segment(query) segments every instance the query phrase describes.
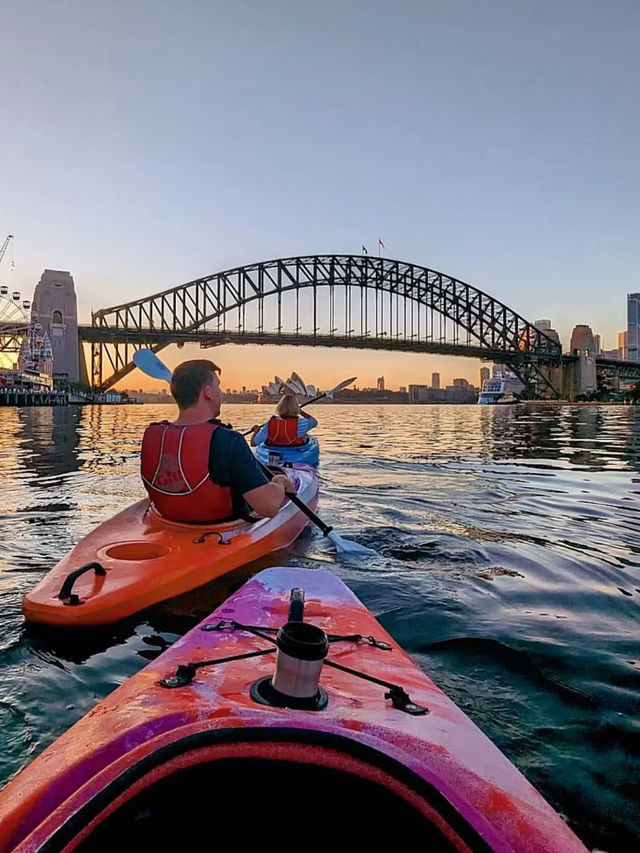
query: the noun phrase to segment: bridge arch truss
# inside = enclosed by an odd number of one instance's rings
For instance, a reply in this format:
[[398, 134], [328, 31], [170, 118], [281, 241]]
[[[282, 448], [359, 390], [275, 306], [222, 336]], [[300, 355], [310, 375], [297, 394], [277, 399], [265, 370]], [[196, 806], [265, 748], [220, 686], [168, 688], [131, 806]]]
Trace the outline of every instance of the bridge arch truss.
[[157, 351], [172, 343], [198, 342], [205, 347], [229, 342], [351, 347], [465, 355], [509, 364], [526, 382], [551, 385], [546, 368], [560, 364], [561, 346], [508, 306], [470, 284], [429, 268], [396, 260], [354, 255], [314, 255], [272, 260], [218, 272], [141, 299], [93, 313], [91, 326], [80, 327], [81, 339], [92, 343], [92, 385], [107, 389], [133, 369], [131, 360], [137, 348], [150, 345]]

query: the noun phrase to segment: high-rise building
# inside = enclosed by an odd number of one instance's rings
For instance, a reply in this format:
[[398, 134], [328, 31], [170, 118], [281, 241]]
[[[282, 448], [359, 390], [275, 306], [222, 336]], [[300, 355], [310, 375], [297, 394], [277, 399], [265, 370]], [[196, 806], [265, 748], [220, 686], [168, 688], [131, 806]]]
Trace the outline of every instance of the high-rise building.
[[603, 346], [603, 342], [601, 336], [598, 334], [594, 334], [594, 338], [595, 348], [594, 354], [597, 356], [601, 355]]
[[444, 402], [445, 398], [445, 391], [424, 385], [410, 385], [408, 386], [409, 402], [413, 404], [422, 403], [437, 403]]
[[628, 294], [627, 299], [627, 344], [628, 350], [627, 359], [633, 361], [640, 361], [640, 292]]
[[490, 376], [490, 371], [488, 367], [482, 367], [480, 370], [480, 388], [485, 381], [489, 380]]
[[432, 373], [432, 378], [431, 387], [434, 389], [440, 389], [440, 374], [436, 372]]
[[560, 345], [561, 343], [558, 332], [554, 329], [549, 329], [544, 331], [544, 333], [546, 336]]
[[453, 380], [453, 387], [456, 388], [466, 388], [469, 384], [467, 380], [463, 378], [457, 378]]
[[377, 378], [376, 390], [380, 391], [384, 391], [385, 389], [385, 383], [384, 376]]
[[628, 350], [628, 331], [623, 331], [618, 333], [618, 346], [619, 358], [626, 361], [629, 357]]
[[560, 341], [558, 333], [554, 328], [553, 330], [551, 322], [549, 319], [542, 319], [534, 321], [534, 327], [545, 334], [546, 337], [550, 338], [559, 344], [560, 344]]
[[571, 338], [570, 347], [570, 352], [573, 353], [576, 351], [580, 354], [595, 355], [595, 343], [593, 333], [589, 325], [579, 324], [574, 327]]

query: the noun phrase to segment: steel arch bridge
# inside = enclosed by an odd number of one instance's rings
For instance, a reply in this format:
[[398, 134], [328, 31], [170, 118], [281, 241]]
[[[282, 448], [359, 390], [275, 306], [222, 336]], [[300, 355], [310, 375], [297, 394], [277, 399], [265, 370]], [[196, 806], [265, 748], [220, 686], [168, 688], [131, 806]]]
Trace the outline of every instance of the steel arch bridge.
[[91, 326], [79, 326], [80, 339], [92, 344], [92, 386], [106, 390], [135, 368], [131, 360], [135, 351], [143, 346], [159, 350], [173, 343], [199, 342], [202, 347], [231, 343], [351, 347], [460, 355], [481, 358], [507, 364], [526, 382], [534, 395], [543, 387], [556, 392], [549, 378], [551, 368], [561, 364], [561, 345], [500, 301], [473, 286], [441, 272], [403, 261], [356, 255], [315, 255], [269, 260], [215, 273], [144, 298], [93, 313]]

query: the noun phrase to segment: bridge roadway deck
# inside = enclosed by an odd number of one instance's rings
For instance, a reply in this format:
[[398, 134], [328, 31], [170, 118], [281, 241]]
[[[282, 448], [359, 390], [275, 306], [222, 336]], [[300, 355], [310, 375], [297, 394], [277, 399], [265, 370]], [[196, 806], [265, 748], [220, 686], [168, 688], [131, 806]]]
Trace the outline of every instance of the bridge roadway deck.
[[[228, 344], [242, 344], [292, 346], [311, 346], [398, 351], [460, 356], [498, 362], [505, 360], [512, 362], [525, 360], [525, 353], [493, 350], [477, 346], [453, 342], [414, 340], [382, 334], [378, 336], [340, 336], [287, 333], [234, 332], [230, 330], [219, 332], [206, 331], [132, 330], [84, 325], [78, 325], [78, 332], [81, 340], [89, 343], [146, 345], [150, 346], [183, 343], [198, 343], [205, 348]], [[526, 360], [547, 362], [550, 356], [530, 354]]]

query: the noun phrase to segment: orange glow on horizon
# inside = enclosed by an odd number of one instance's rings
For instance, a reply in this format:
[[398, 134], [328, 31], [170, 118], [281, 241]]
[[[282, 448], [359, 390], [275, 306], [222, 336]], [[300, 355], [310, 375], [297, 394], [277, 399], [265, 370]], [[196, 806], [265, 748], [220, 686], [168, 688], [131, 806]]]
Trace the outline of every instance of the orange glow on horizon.
[[[470, 358], [338, 348], [237, 345], [227, 345], [204, 350], [194, 344], [187, 344], [182, 349], [172, 346], [160, 352], [159, 357], [171, 370], [186, 359], [209, 358], [222, 367], [221, 383], [223, 388], [239, 389], [243, 387], [260, 390], [261, 386], [272, 380], [274, 375], [287, 376], [293, 371], [299, 372], [307, 384], [312, 384], [321, 389], [330, 388], [352, 374], [358, 377], [353, 387], [376, 387], [376, 378], [384, 376], [386, 388], [394, 390], [413, 384], [430, 385], [432, 372], [440, 372], [440, 387], [453, 384], [453, 378], [464, 378], [477, 387], [480, 382], [480, 367], [489, 364]], [[147, 377], [137, 369], [114, 387], [119, 390], [129, 389], [155, 391], [167, 387], [165, 382]]]

